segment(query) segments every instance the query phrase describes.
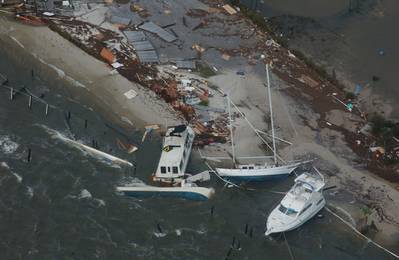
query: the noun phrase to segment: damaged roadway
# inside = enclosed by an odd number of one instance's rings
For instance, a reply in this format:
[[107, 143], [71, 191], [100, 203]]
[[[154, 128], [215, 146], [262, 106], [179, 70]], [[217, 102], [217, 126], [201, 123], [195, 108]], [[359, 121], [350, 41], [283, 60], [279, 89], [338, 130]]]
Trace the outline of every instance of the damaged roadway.
[[[69, 17], [61, 16], [46, 19], [51, 28], [92, 56], [107, 63], [109, 67], [96, 62], [95, 69], [85, 67], [85, 57], [81, 57], [81, 63], [90, 73], [83, 75], [73, 68], [73, 60], [61, 62], [59, 66], [81, 80], [91, 93], [127, 121], [134, 121], [138, 117], [145, 123], [165, 125], [164, 115], [170, 123], [187, 120], [193, 125], [199, 138], [196, 144], [203, 146], [202, 153], [208, 155], [225, 156], [230, 150], [228, 134], [225, 93], [229, 93], [231, 99], [257, 128], [266, 132], [270, 130], [269, 119], [265, 117], [268, 113], [264, 65], [269, 62], [272, 67], [272, 96], [277, 136], [290, 141], [292, 145], [278, 143], [280, 154], [285, 160], [318, 158], [314, 164], [328, 176], [328, 185], [338, 185], [338, 191], [328, 192], [327, 197], [330, 202], [349, 211], [359, 224], [373, 221], [379, 231], [374, 239], [387, 244], [394, 243], [391, 236], [398, 233], [399, 218], [398, 209], [399, 194], [394, 185], [368, 173], [365, 160], [350, 149], [358, 139], [357, 130], [366, 123], [362, 112], [355, 110], [351, 112], [336, 99], [345, 101], [345, 93], [320, 76], [241, 14], [230, 15], [213, 1], [210, 5], [197, 1], [165, 1], [162, 6], [156, 1], [140, 1], [134, 6], [127, 4], [87, 4], [83, 2], [75, 2], [77, 7]], [[158, 59], [156, 63], [142, 63], [124, 31], [141, 31], [138, 26], [151, 20], [175, 36], [176, 40], [168, 42], [152, 32], [144, 31], [146, 38], [153, 46]], [[233, 113], [237, 156], [264, 155], [266, 151], [239, 113]], [[34, 48], [35, 43], [29, 41], [35, 32], [58, 42], [60, 46], [53, 46], [53, 51], [67, 44], [43, 28], [36, 28], [32, 31], [14, 35], [28, 48]], [[175, 63], [180, 60], [195, 61], [197, 69], [178, 69]], [[127, 100], [123, 95], [132, 88], [137, 92], [137, 96]], [[114, 74], [115, 70], [130, 81], [137, 83], [133, 87], [118, 75]], [[370, 207], [371, 214], [364, 216], [361, 207]], [[104, 47], [113, 55], [100, 55]], [[113, 65], [117, 62], [124, 65], [114, 69]], [[172, 110], [179, 112], [177, 117], [173, 115]], [[98, 84], [89, 83], [94, 78]], [[153, 93], [165, 100], [158, 100]], [[109, 84], [100, 84], [105, 79]], [[113, 20], [113, 16], [124, 18]], [[115, 20], [124, 24], [114, 24]], [[113, 102], [104, 97], [111, 97]], [[198, 97], [199, 101], [190, 96]]]

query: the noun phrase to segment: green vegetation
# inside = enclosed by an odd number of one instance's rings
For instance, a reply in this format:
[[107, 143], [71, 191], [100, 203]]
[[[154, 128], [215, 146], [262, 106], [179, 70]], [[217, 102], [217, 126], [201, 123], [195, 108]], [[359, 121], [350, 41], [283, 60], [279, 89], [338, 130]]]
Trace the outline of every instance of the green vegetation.
[[209, 104], [209, 100], [204, 100], [200, 102], [199, 105], [206, 106], [210, 105]]
[[198, 67], [198, 71], [200, 75], [201, 76], [205, 78], [208, 78], [215, 75], [217, 74], [212, 70], [212, 68], [207, 65], [203, 64], [200, 64]]
[[352, 92], [346, 92], [345, 95], [346, 100], [347, 99], [351, 99], [351, 100], [355, 99], [355, 94]]
[[399, 136], [399, 123], [396, 123], [390, 120], [387, 120], [382, 116], [378, 114], [375, 114], [370, 117], [370, 121], [372, 125], [372, 134], [376, 136], [381, 138], [384, 142], [386, 146], [390, 144], [393, 137], [398, 136]]

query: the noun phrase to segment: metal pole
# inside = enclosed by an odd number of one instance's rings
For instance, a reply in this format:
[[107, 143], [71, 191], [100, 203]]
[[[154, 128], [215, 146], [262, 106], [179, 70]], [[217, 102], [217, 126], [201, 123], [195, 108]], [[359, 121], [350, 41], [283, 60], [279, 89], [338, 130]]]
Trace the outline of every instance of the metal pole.
[[232, 125], [231, 110], [230, 99], [229, 95], [227, 96], [228, 106], [229, 122], [230, 134], [232, 150], [233, 164], [235, 165], [236, 163], [234, 143], [233, 129]]
[[275, 140], [274, 124], [273, 119], [272, 102], [271, 98], [270, 83], [269, 71], [268, 64], [266, 64], [267, 83], [268, 87], [268, 89], [269, 105], [270, 111], [270, 115], [272, 132], [272, 136], [273, 152], [275, 165], [277, 165], [276, 147]]

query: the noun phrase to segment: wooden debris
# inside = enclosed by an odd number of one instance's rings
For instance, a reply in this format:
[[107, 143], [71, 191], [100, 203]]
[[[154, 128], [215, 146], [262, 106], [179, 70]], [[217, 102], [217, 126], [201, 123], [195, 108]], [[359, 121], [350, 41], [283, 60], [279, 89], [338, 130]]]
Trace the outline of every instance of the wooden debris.
[[237, 11], [231, 6], [227, 4], [222, 6], [223, 8], [228, 14], [233, 15], [237, 13]]

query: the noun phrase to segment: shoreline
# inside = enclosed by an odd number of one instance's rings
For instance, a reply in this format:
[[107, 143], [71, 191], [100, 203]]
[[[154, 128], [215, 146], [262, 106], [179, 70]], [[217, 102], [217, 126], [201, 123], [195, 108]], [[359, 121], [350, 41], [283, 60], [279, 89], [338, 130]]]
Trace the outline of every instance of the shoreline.
[[[33, 27], [12, 21], [5, 21], [2, 28], [13, 28], [8, 37], [5, 33], [2, 40], [13, 41], [20, 48], [34, 57], [43, 65], [53, 70], [54, 76], [70, 83], [75, 87], [68, 90], [72, 96], [79, 99], [82, 90], [87, 93], [84, 95], [100, 108], [105, 106], [114, 110], [105, 109], [102, 111], [128, 125], [135, 121], [133, 126], [141, 128], [148, 124], [157, 124], [164, 125], [166, 120], [172, 124], [176, 124], [182, 120], [171, 113], [168, 105], [161, 100], [155, 99], [153, 93], [135, 83], [129, 81], [124, 77], [118, 74], [112, 76], [111, 69], [106, 64], [92, 57], [85, 52], [46, 27]], [[122, 94], [132, 89], [140, 96], [129, 100]], [[120, 105], [116, 107], [112, 105], [116, 103]], [[40, 39], [35, 38], [40, 34]]]
[[[117, 95], [122, 96], [123, 92], [114, 90], [115, 93], [105, 90], [97, 93], [93, 93], [99, 89], [95, 85], [108, 77], [116, 77], [110, 82], [102, 82], [101, 86], [105, 88], [111, 83], [126, 90], [134, 84], [129, 82], [119, 74], [110, 76], [108, 67], [102, 62], [98, 61], [47, 28], [33, 28], [35, 32], [28, 32], [33, 27], [21, 25], [15, 23], [14, 26], [25, 32], [20, 35], [23, 38], [18, 38], [18, 34], [14, 36], [22, 46], [31, 46], [33, 42], [37, 42], [34, 37], [37, 37], [37, 33], [46, 35], [48, 42], [56, 41], [61, 46], [68, 49], [59, 52], [62, 48], [55, 46], [51, 48], [54, 53], [48, 52], [44, 53], [40, 48], [44, 48], [38, 43], [37, 50], [31, 49], [27, 50], [37, 52], [39, 57], [60, 69], [67, 75], [74, 79], [76, 79], [89, 89], [90, 94], [102, 100], [103, 105], [111, 107], [113, 102], [123, 101], [123, 99], [115, 97], [110, 101], [104, 100], [104, 96], [111, 95]], [[149, 90], [136, 86], [132, 86], [136, 91], [145, 97], [147, 102], [143, 102], [133, 105], [124, 104], [121, 108], [121, 112], [119, 116], [125, 116], [130, 120], [134, 122], [139, 121], [140, 127], [146, 123], [153, 123], [164, 124], [163, 120], [166, 116], [171, 117], [175, 112], [170, 109], [157, 111], [159, 114], [154, 115], [154, 110], [144, 110], [144, 108], [152, 107], [154, 100], [159, 108], [166, 106], [165, 102], [159, 100], [158, 97]], [[337, 160], [335, 154], [328, 151], [324, 151], [322, 146], [310, 143], [314, 138], [313, 133], [307, 129], [306, 125], [299, 125], [294, 132], [303, 132], [306, 136], [301, 140], [295, 142], [298, 147], [292, 151], [285, 151], [291, 148], [282, 149], [287, 156], [295, 157], [305, 150], [310, 151], [314, 150], [319, 151], [323, 159], [328, 158], [338, 164], [346, 164], [341, 160]], [[262, 98], [256, 98], [257, 94], [262, 93], [262, 78], [258, 75], [254, 73], [248, 73], [246, 80], [256, 85], [250, 91], [258, 91], [254, 94], [241, 90], [234, 93], [234, 98], [240, 100], [242, 95], [250, 95], [250, 100], [257, 104], [262, 104]], [[242, 119], [237, 119], [236, 132], [243, 140], [239, 148], [242, 153], [252, 151], [261, 151], [261, 149], [249, 148], [255, 144], [259, 145], [258, 141], [254, 141], [252, 136], [248, 135]], [[291, 132], [280, 130], [284, 137], [296, 137], [299, 133], [292, 133], [292, 124], [287, 120], [278, 120], [278, 125], [282, 128], [287, 128]], [[92, 70], [101, 70], [101, 73], [93, 71], [89, 73], [80, 73], [79, 68], [73, 68], [78, 56], [81, 63], [86, 65], [84, 72], [87, 72], [87, 66]], [[228, 74], [216, 76], [209, 80], [220, 84], [229, 78], [234, 71], [232, 69]], [[262, 117], [263, 111], [260, 108], [253, 116], [254, 120]], [[57, 59], [47, 61], [46, 54], [50, 58], [50, 55], [57, 53]], [[286, 107], [280, 107], [276, 109], [277, 113], [284, 114]], [[352, 166], [345, 167], [345, 172], [353, 178], [354, 176], [349, 174]], [[279, 97], [280, 92], [274, 91], [273, 95], [276, 101]], [[291, 98], [285, 97], [286, 102], [296, 102]], [[221, 149], [227, 150], [229, 145], [220, 145]], [[356, 174], [355, 178], [362, 178], [363, 174]], [[75, 95], [78, 95], [80, 89], [76, 87]], [[317, 125], [316, 119], [308, 124], [313, 124]], [[264, 122], [261, 127], [267, 128], [267, 124]], [[329, 134], [334, 135], [333, 130], [325, 130], [330, 132]], [[292, 119], [297, 123], [299, 117]], [[236, 86], [241, 86], [242, 82], [238, 82]], [[391, 227], [384, 227], [385, 232]], [[290, 111], [294, 115], [299, 113]], [[375, 180], [375, 183], [379, 184], [379, 180]], [[290, 109], [297, 110], [296, 106]], [[68, 55], [70, 60], [65, 60]], [[248, 140], [249, 144], [243, 144]], [[58, 71], [58, 75], [63, 74]], [[152, 118], [147, 117], [151, 114]], [[283, 85], [280, 81], [278, 84]], [[142, 111], [136, 111], [142, 109]]]

